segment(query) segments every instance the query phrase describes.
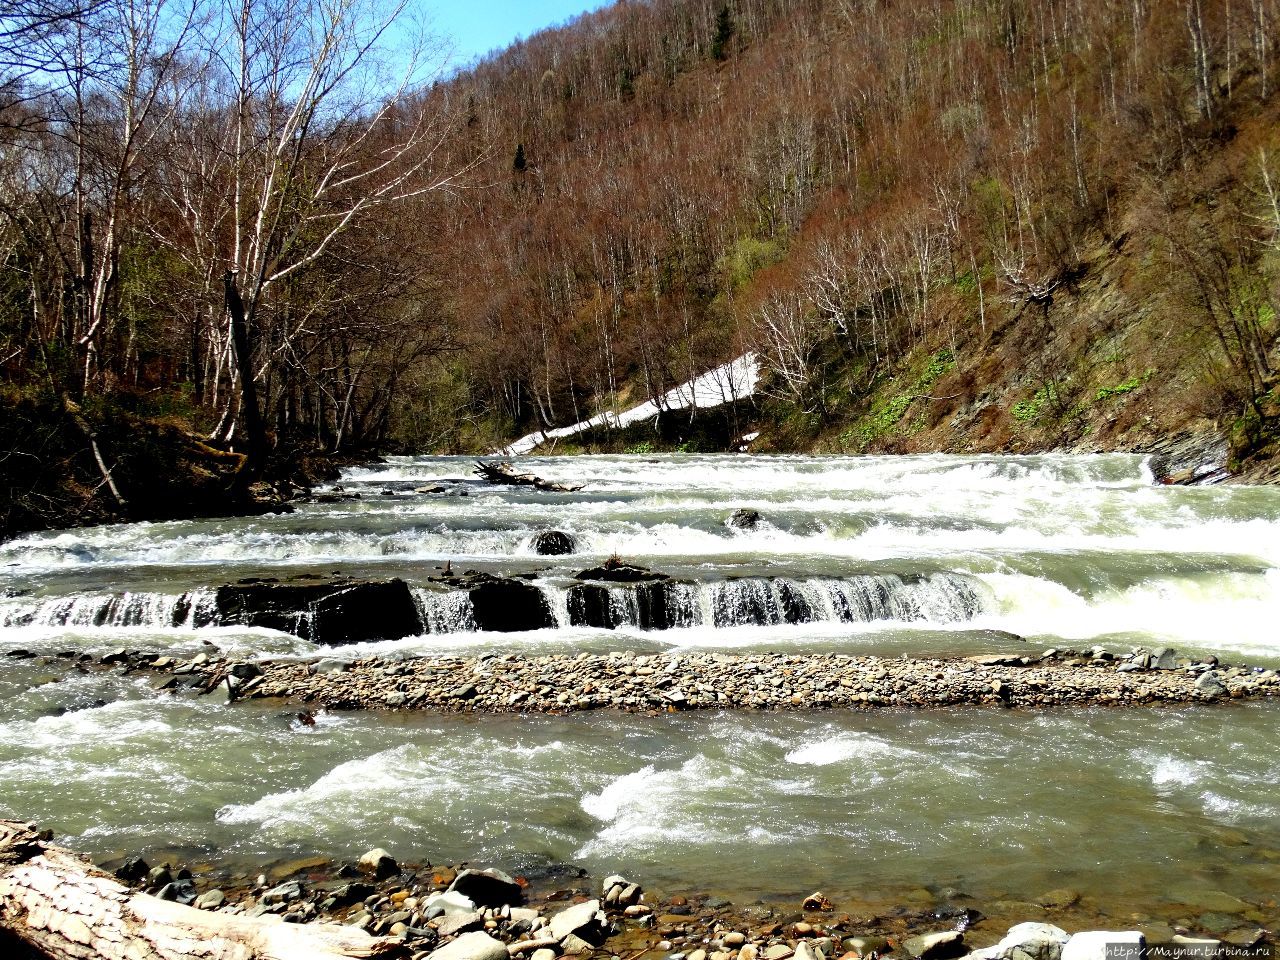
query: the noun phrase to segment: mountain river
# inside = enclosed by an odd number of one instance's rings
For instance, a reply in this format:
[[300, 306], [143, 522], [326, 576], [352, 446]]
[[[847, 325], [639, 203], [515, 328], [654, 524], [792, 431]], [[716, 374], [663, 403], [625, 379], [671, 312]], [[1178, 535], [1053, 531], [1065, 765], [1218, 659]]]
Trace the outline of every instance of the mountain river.
[[[1103, 914], [1222, 917], [1223, 928], [1240, 919], [1222, 903], [1274, 901], [1280, 884], [1280, 702], [1141, 709], [738, 712], [476, 716], [379, 712], [319, 715], [314, 727], [298, 724], [293, 707], [154, 692], [150, 677], [68, 670], [38, 655], [133, 648], [189, 657], [212, 644], [237, 657], [316, 657], [316, 647], [284, 632], [174, 624], [176, 610], [196, 609], [219, 583], [320, 572], [407, 580], [429, 628], [423, 636], [319, 651], [328, 656], [699, 650], [950, 656], [1103, 646], [1113, 651], [1161, 647], [1262, 667], [1280, 667], [1280, 488], [1156, 486], [1141, 456], [826, 458], [681, 455], [521, 459], [520, 469], [583, 489], [567, 494], [485, 485], [464, 458], [406, 457], [348, 471], [330, 495], [289, 515], [103, 527], [33, 534], [0, 546], [0, 815], [37, 821], [102, 862], [133, 853], [205, 864], [259, 864], [318, 856], [349, 859], [378, 844], [405, 861], [485, 862], [520, 871], [569, 862], [599, 873], [617, 869], [659, 889], [712, 891], [739, 901], [797, 897], [816, 889], [872, 907], [940, 902], [963, 892], [983, 903], [1032, 899], [1068, 887]], [[686, 593], [681, 626], [646, 632], [624, 608], [614, 630], [570, 627], [564, 595], [573, 573], [614, 555], [673, 575]], [[426, 582], [444, 566], [534, 576], [562, 626], [508, 634], [477, 632], [465, 605]], [[572, 556], [536, 556], [531, 540], [542, 529], [571, 533], [578, 547]], [[788, 622], [777, 594], [783, 582], [804, 598], [805, 622]], [[760, 512], [753, 529], [725, 524], [739, 508]]]

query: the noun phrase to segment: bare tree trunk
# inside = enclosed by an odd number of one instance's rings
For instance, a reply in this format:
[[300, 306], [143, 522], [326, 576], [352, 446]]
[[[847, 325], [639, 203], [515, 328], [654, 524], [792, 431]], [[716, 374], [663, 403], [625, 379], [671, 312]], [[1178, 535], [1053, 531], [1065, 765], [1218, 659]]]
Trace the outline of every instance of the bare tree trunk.
[[231, 329], [240, 383], [241, 411], [248, 441], [247, 455], [243, 469], [238, 477], [238, 483], [245, 492], [261, 473], [267, 452], [267, 439], [258, 399], [244, 308], [233, 270], [224, 273], [225, 298]]
[[271, 920], [204, 911], [133, 891], [72, 853], [42, 838], [30, 824], [0, 820], [0, 927], [51, 960], [118, 960], [308, 960], [312, 958], [364, 958], [388, 956], [404, 948], [398, 939], [373, 937], [360, 930], [336, 924], [286, 924]]

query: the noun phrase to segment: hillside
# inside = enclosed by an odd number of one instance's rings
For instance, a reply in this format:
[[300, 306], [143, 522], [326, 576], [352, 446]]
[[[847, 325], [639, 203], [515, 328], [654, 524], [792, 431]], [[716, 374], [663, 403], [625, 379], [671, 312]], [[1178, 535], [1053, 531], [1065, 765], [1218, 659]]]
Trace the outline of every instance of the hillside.
[[1261, 452], [1275, 428], [1278, 125], [1269, 4], [970, 4], [690, 3], [622, 4], [521, 44], [456, 81], [488, 139], [507, 148], [490, 165], [511, 187], [487, 197], [459, 232], [467, 263], [453, 306], [461, 329], [473, 331], [469, 397], [493, 422], [527, 428], [575, 422], [586, 411], [654, 396], [713, 363], [755, 348], [770, 371], [758, 449], [843, 451], [1102, 449], [1143, 447], [1179, 430], [1232, 432], [1237, 459]]
[[[58, 455], [75, 459], [82, 516], [118, 515], [108, 473], [130, 454], [119, 411], [152, 411], [150, 433], [170, 426], [241, 465], [217, 483], [236, 502], [286, 450], [357, 457], [381, 450], [472, 452], [661, 398], [678, 385], [751, 351], [763, 361], [762, 389], [753, 401], [700, 427], [669, 423], [583, 439], [594, 448], [722, 448], [751, 431], [758, 451], [1145, 449], [1183, 434], [1204, 445], [1225, 438], [1235, 468], [1262, 479], [1276, 455], [1280, 226], [1280, 71], [1276, 70], [1277, 0], [1099, 3], [1017, 0], [622, 0], [446, 76], [412, 69], [394, 82], [379, 11], [355, 6], [329, 24], [322, 5], [300, 4], [285, 17], [197, 2], [181, 20], [160, 0], [77, 7], [52, 0], [1, 35], [0, 170], [7, 197], [0, 207], [0, 358], [6, 411], [80, 409], [105, 439], [94, 455], [71, 420], [59, 427]], [[0, 465], [5, 490], [32, 489], [22, 463], [39, 452], [22, 439]]]

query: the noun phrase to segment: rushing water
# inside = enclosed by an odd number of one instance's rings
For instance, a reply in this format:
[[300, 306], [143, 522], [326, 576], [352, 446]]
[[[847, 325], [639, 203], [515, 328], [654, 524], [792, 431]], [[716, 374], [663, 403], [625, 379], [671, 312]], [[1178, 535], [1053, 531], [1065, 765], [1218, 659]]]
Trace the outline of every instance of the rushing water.
[[[842, 890], [874, 902], [955, 888], [985, 899], [1024, 899], [1058, 886], [1180, 916], [1207, 890], [1250, 898], [1280, 886], [1280, 713], [1270, 704], [1173, 710], [772, 715], [734, 714], [475, 718], [389, 715], [323, 715], [315, 727], [299, 728], [288, 709], [155, 694], [138, 678], [64, 671], [10, 658], [0, 673], [0, 813], [42, 821], [100, 857], [159, 850], [198, 860], [354, 855], [377, 842], [408, 859], [482, 859], [517, 867], [570, 860], [599, 870], [619, 866], [653, 883], [750, 895]], [[469, 478], [468, 460], [409, 457], [348, 473], [339, 491], [360, 498], [303, 506], [291, 516], [107, 527], [30, 536], [0, 546], [0, 648], [45, 653], [140, 648], [190, 655], [209, 642], [242, 656], [313, 655], [314, 647], [285, 633], [194, 626], [213, 586], [243, 577], [338, 571], [357, 576], [400, 576], [416, 587], [428, 634], [338, 650], [339, 655], [506, 651], [731, 649], [949, 655], [1100, 644], [1115, 649], [1161, 645], [1269, 666], [1280, 662], [1280, 489], [1157, 487], [1140, 457], [788, 458], [670, 456], [536, 459], [521, 462], [531, 472], [585, 488], [565, 495], [486, 486]], [[680, 599], [677, 629], [648, 631], [620, 592], [612, 631], [568, 626], [571, 574], [615, 554], [674, 575]], [[562, 626], [514, 635], [476, 632], [465, 601], [427, 583], [442, 565], [536, 576]], [[536, 557], [532, 535], [550, 528], [573, 534], [579, 549], [570, 557]], [[724, 521], [738, 507], [760, 511], [754, 530], [731, 529]]]

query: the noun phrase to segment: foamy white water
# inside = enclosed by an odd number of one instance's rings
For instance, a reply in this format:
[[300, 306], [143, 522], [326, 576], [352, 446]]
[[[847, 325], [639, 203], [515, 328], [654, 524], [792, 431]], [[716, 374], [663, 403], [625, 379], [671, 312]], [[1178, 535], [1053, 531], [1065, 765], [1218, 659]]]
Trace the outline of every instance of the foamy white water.
[[[303, 505], [290, 516], [117, 526], [32, 535], [0, 545], [0, 651], [103, 653], [125, 646], [189, 657], [211, 643], [237, 657], [273, 657], [698, 650], [928, 654], [1035, 653], [1048, 646], [1175, 647], [1268, 666], [1280, 661], [1280, 490], [1158, 487], [1140, 456], [842, 458], [714, 456], [591, 457], [520, 460], [521, 469], [584, 488], [564, 495], [487, 486], [473, 477], [469, 459], [403, 457], [349, 472], [332, 492], [359, 498]], [[315, 728], [296, 725], [292, 709], [156, 694], [143, 680], [6, 657], [0, 663], [0, 814], [40, 820], [99, 857], [156, 850], [174, 858], [261, 860], [315, 854], [348, 857], [381, 843], [403, 858], [484, 860], [517, 869], [564, 861], [633, 873], [644, 882], [746, 895], [846, 892], [891, 906], [906, 890], [959, 888], [977, 897], [1020, 899], [1067, 885], [1120, 912], [1182, 904], [1207, 888], [1249, 898], [1280, 885], [1280, 760], [1274, 704], [1187, 710], [881, 714], [517, 717], [321, 716]], [[214, 587], [239, 578], [339, 572], [358, 577], [401, 577], [414, 587], [425, 635], [321, 651], [290, 633], [205, 625]], [[469, 599], [429, 581], [443, 565], [531, 576], [558, 619], [556, 628], [509, 634], [478, 631]], [[610, 629], [574, 625], [573, 574], [614, 554], [672, 575], [673, 629], [645, 629], [634, 592], [609, 588]], [[546, 529], [569, 533], [578, 547], [570, 557], [537, 557], [533, 537]], [[751, 530], [725, 523], [743, 507], [761, 514]]]

